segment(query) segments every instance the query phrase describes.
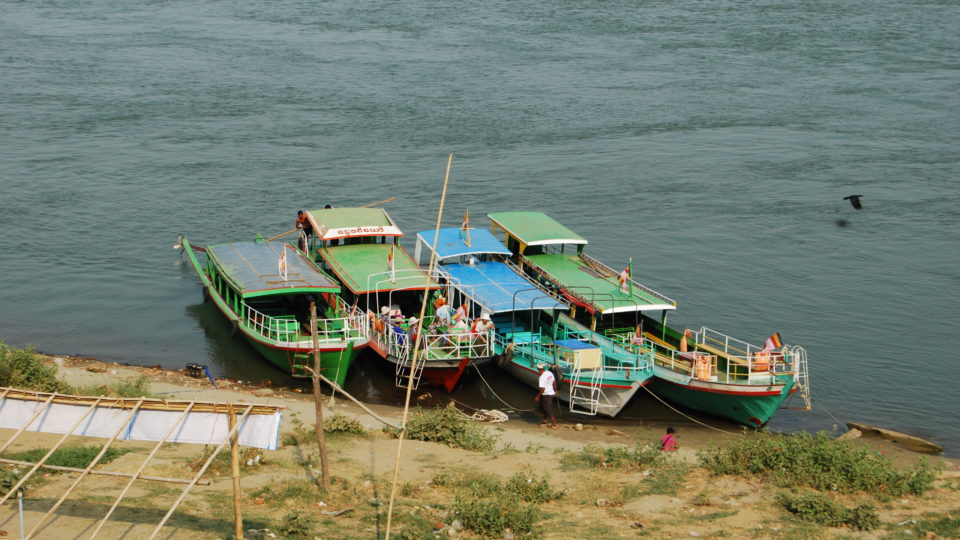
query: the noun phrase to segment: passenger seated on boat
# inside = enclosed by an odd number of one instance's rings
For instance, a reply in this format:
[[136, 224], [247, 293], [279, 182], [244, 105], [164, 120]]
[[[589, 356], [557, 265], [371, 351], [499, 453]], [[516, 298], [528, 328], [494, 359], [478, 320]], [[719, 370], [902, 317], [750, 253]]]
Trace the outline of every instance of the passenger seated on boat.
[[449, 324], [453, 322], [453, 312], [452, 308], [448, 305], [444, 303], [444, 304], [437, 308], [436, 313], [437, 319], [444, 323]]

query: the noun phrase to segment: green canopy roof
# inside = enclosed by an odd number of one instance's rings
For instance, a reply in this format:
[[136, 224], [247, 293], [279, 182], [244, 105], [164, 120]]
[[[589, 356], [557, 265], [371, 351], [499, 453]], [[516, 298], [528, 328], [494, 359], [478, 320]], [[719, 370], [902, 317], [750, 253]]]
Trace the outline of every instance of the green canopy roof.
[[545, 214], [540, 212], [517, 211], [513, 212], [503, 212], [488, 214], [488, 218], [492, 221], [495, 226], [502, 229], [522, 243], [529, 246], [556, 244], [587, 244], [587, 240]]
[[618, 273], [592, 258], [580, 255], [550, 254], [524, 256], [524, 264], [531, 270], [542, 275], [557, 286], [564, 297], [571, 302], [604, 314], [639, 311], [668, 310], [675, 309], [676, 303], [665, 296], [635, 282], [623, 293], [618, 280]]
[[324, 240], [369, 236], [402, 236], [403, 234], [383, 208], [367, 208], [355, 207], [353, 208], [336, 208], [313, 210], [307, 212], [308, 218], [320, 238]]
[[[410, 289], [439, 288], [438, 284], [432, 280], [426, 281], [427, 274], [420, 269], [404, 249], [394, 244], [371, 244], [344, 245], [321, 248], [319, 254], [345, 286], [353, 292], [359, 294], [402, 289]], [[392, 282], [388, 258], [392, 247], [394, 251], [394, 280]]]

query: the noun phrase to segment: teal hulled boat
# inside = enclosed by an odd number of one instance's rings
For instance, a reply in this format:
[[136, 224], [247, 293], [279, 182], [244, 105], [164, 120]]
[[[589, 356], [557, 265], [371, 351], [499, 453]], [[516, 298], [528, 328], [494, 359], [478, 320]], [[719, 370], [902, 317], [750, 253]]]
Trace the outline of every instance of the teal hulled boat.
[[[296, 377], [310, 377], [307, 367], [313, 367], [315, 347], [319, 351], [322, 374], [341, 386], [357, 353], [369, 343], [369, 327], [365, 314], [346, 305], [340, 297], [340, 286], [296, 248], [279, 243], [266, 242], [259, 234], [254, 241], [212, 245], [205, 248], [191, 245], [187, 238], [180, 236], [180, 243], [203, 284], [205, 298], [212, 300], [232, 325], [259, 353], [277, 367]], [[318, 314], [316, 340], [310, 331], [310, 302], [315, 303]]]
[[560, 387], [558, 397], [568, 403], [572, 412], [616, 416], [642, 385], [646, 384], [652, 374], [652, 355], [628, 351], [613, 340], [590, 331], [562, 313], [568, 307], [563, 301], [539, 287], [506, 259], [512, 254], [490, 231], [447, 228], [439, 231], [436, 251], [433, 246], [434, 230], [418, 233], [417, 256], [423, 249], [436, 252], [439, 263], [437, 267], [442, 281], [453, 286], [459, 294], [455, 304], [466, 306], [464, 310], [473, 320], [489, 318], [493, 326], [494, 352], [498, 354], [500, 366], [535, 389], [538, 385], [537, 363], [544, 363], [555, 371]]
[[[489, 215], [495, 230], [503, 230], [518, 265], [542, 285], [572, 304], [571, 317], [630, 351], [652, 356], [655, 379], [650, 388], [676, 404], [733, 420], [749, 426], [758, 427], [766, 423], [792, 392], [799, 392], [809, 404], [805, 352], [800, 346], [784, 346], [770, 352], [704, 327], [686, 337], [665, 325], [667, 313], [677, 307], [675, 301], [632, 280], [632, 268], [618, 272], [582, 252], [587, 241], [543, 213], [535, 212], [503, 212]], [[646, 314], [660, 313], [659, 322]]]

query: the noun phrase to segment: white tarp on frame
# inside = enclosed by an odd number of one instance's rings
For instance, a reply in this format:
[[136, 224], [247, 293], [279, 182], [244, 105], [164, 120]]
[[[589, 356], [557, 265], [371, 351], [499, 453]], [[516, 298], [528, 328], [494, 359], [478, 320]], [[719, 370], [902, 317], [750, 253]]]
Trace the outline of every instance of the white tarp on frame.
[[[172, 443], [218, 444], [224, 441], [230, 431], [228, 415], [214, 412], [190, 412], [166, 440]], [[160, 441], [182, 416], [182, 410], [139, 410], [117, 439], [121, 440]], [[249, 414], [240, 425], [238, 441], [240, 445], [272, 450], [277, 448], [281, 421], [281, 411], [276, 411], [271, 414]], [[44, 412], [31, 422], [26, 431], [60, 434], [67, 433], [89, 409], [90, 405], [78, 404], [49, 403]], [[97, 407], [72, 433], [72, 435], [111, 438], [130, 416], [130, 408]], [[45, 407], [43, 401], [23, 400], [8, 396], [0, 401], [0, 428], [19, 429], [40, 409]], [[249, 404], [236, 404], [235, 409], [239, 416]]]

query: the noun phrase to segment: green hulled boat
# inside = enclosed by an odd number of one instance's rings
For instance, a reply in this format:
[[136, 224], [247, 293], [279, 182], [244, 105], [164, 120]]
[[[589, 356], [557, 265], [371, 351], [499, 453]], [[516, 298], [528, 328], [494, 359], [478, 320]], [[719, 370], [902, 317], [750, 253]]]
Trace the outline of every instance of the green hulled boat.
[[[634, 281], [631, 267], [619, 272], [582, 252], [587, 241], [541, 212], [503, 212], [489, 215], [495, 231], [503, 231], [517, 264], [544, 286], [572, 304], [570, 316], [631, 351], [653, 355], [654, 391], [678, 405], [730, 419], [748, 426], [759, 427], [766, 423], [791, 393], [799, 392], [809, 406], [805, 351], [800, 346], [785, 346], [769, 351], [704, 327], [695, 332], [691, 331], [682, 346], [682, 334], [666, 326], [667, 313], [676, 308], [676, 302], [657, 292]], [[659, 322], [649, 315], [659, 313]]]
[[[265, 359], [295, 377], [310, 377], [307, 367], [313, 367], [315, 348], [319, 350], [322, 374], [342, 386], [352, 362], [360, 350], [369, 344], [369, 327], [365, 314], [344, 303], [340, 296], [341, 286], [296, 248], [280, 243], [266, 242], [259, 234], [254, 241], [212, 245], [205, 248], [191, 245], [186, 237], [180, 236], [180, 243], [203, 284], [205, 298], [212, 300], [232, 325]], [[317, 312], [317, 330], [316, 341], [310, 330], [310, 302], [315, 303]]]

